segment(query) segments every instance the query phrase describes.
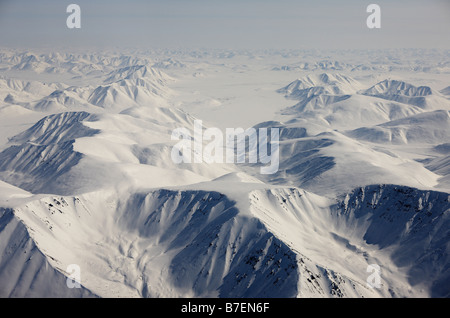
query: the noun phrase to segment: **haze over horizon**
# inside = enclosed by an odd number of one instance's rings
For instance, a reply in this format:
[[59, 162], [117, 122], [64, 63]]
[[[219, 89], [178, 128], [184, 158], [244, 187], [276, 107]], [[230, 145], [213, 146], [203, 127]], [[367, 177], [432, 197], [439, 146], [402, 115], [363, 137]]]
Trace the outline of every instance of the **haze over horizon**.
[[371, 3], [352, 0], [338, 1], [323, 0], [313, 2], [288, 0], [274, 1], [263, 0], [231, 1], [211, 1], [199, 0], [189, 1], [171, 0], [162, 2], [134, 0], [125, 3], [118, 1], [94, 1], [79, 0], [73, 2], [81, 6], [81, 29], [68, 29], [66, 25], [68, 1], [41, 1], [20, 0], [16, 1], [0, 1], [0, 47], [59, 47], [72, 48], [132, 47], [141, 48], [193, 48], [262, 49], [266, 48], [307, 49], [340, 49], [363, 48], [372, 49], [395, 48], [450, 48], [450, 4], [441, 0], [426, 1], [375, 1], [381, 8], [381, 29], [369, 29], [366, 25], [366, 8]]

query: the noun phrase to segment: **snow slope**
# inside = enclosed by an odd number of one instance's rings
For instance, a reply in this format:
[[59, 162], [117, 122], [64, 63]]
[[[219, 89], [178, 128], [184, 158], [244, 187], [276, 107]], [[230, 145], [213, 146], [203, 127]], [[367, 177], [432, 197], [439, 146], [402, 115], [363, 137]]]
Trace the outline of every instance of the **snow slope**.
[[[176, 50], [87, 53], [58, 53], [0, 50], [0, 62], [0, 292], [0, 297], [450, 297], [449, 248], [450, 179], [448, 138], [450, 102], [444, 90], [435, 90], [449, 85], [448, 54], [438, 51], [352, 51], [340, 52], [290, 51]], [[280, 129], [279, 170], [270, 176], [260, 174], [261, 163], [174, 163], [170, 156], [176, 141], [171, 138], [173, 130], [181, 127], [193, 134], [195, 120], [203, 120], [203, 127]], [[69, 264], [80, 265], [82, 288], [73, 290], [66, 286]], [[368, 265], [380, 265], [381, 287], [368, 286]], [[210, 141], [203, 140], [203, 150]]]
[[[448, 230], [449, 199], [447, 194], [388, 185], [356, 189], [336, 204], [331, 204], [327, 199], [293, 188], [280, 188], [241, 191], [248, 188], [237, 182], [240, 191], [228, 190], [228, 194], [207, 190], [157, 190], [149, 192], [132, 192], [126, 195], [105, 191], [86, 194], [79, 197], [43, 197], [14, 209], [14, 216], [22, 221], [33, 239], [37, 241], [52, 266], [61, 270], [74, 261], [81, 265], [84, 286], [100, 297], [156, 297], [160, 296], [185, 297], [342, 297], [417, 296], [432, 295], [438, 297], [448, 296], [448, 290], [444, 282], [448, 279], [445, 267], [448, 261], [446, 254]], [[380, 290], [368, 288], [365, 283], [366, 267], [373, 262], [383, 263], [383, 286]]]
[[404, 144], [413, 143], [422, 143], [435, 144], [446, 140], [450, 140], [450, 114], [448, 110], [439, 110], [419, 114], [391, 121], [372, 127], [359, 128], [348, 133], [348, 135], [356, 139], [360, 139], [380, 143], [400, 143]]

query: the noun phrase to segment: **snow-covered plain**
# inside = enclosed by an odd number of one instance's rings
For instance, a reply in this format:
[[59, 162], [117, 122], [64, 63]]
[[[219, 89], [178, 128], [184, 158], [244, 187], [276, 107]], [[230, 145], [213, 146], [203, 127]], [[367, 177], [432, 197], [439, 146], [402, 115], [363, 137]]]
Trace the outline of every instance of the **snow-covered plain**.
[[[450, 297], [450, 52], [435, 50], [322, 51], [285, 51], [165, 50], [79, 53], [0, 50], [0, 297]], [[173, 130], [183, 126], [192, 132], [196, 118], [209, 128], [280, 128], [280, 166], [276, 174], [260, 175], [261, 164], [205, 163], [175, 164], [171, 158]], [[67, 288], [68, 265], [77, 264], [81, 270], [81, 288]], [[379, 265], [381, 286], [368, 286], [368, 265]]]

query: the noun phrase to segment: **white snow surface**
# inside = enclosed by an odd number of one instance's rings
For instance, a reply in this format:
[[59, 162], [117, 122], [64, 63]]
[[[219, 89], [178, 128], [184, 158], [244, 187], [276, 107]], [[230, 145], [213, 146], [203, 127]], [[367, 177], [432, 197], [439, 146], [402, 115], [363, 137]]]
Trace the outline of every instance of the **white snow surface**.
[[[438, 50], [334, 51], [279, 51], [167, 50], [77, 53], [1, 49], [0, 62], [0, 297], [450, 297], [450, 97], [450, 53]], [[183, 128], [193, 132], [195, 120], [201, 120], [204, 128], [278, 128], [280, 132], [280, 165], [276, 174], [260, 175], [261, 163], [173, 163], [170, 152], [177, 141], [170, 139], [174, 129]], [[81, 270], [81, 288], [67, 288], [68, 265], [77, 264]], [[379, 265], [381, 286], [369, 287], [368, 265]]]

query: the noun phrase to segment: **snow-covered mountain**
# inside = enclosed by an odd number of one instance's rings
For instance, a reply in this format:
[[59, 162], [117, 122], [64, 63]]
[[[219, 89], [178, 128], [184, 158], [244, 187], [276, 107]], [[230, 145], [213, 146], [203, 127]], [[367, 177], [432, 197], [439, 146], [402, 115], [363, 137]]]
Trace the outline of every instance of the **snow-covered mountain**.
[[401, 143], [405, 144], [412, 143], [424, 143], [432, 144], [439, 143], [446, 140], [450, 140], [450, 114], [448, 110], [438, 110], [418, 114], [391, 121], [372, 127], [359, 128], [348, 133], [348, 135], [356, 139], [360, 139], [380, 143]]
[[406, 104], [414, 105], [423, 108], [441, 107], [448, 104], [448, 100], [443, 99], [438, 92], [433, 91], [429, 86], [420, 86], [418, 87], [403, 81], [393, 80], [385, 80], [377, 84], [362, 92], [363, 95], [373, 96]]
[[362, 86], [355, 79], [341, 74], [322, 73], [317, 75], [315, 74], [309, 75], [304, 78], [295, 80], [288, 85], [279, 90], [280, 93], [284, 93], [288, 97], [295, 99], [302, 99], [309, 96], [322, 94], [333, 95], [342, 95], [355, 93]]
[[449, 94], [450, 96], [450, 86], [449, 86], [445, 88], [441, 90], [440, 89], [440, 93], [441, 93], [448, 96]]
[[324, 124], [341, 129], [362, 127], [370, 123], [382, 123], [433, 110], [449, 109], [450, 105], [448, 100], [439, 93], [426, 86], [417, 87], [402, 81], [390, 80], [384, 80], [367, 89], [361, 89], [362, 85], [352, 78], [340, 75], [331, 75], [324, 73], [319, 75], [309, 76], [301, 80], [296, 80], [278, 91], [290, 99], [299, 100], [297, 104], [282, 110], [282, 114], [300, 116], [323, 125]]
[[[337, 52], [197, 50], [192, 52], [172, 50], [117, 53], [59, 53], [1, 50], [0, 59], [0, 297], [449, 297], [450, 191], [450, 101], [445, 87], [449, 82], [447, 54], [439, 51], [355, 51]], [[201, 128], [230, 128], [279, 129], [279, 166], [275, 174], [260, 174], [263, 163], [196, 162], [213, 139], [203, 138], [200, 149], [194, 148], [192, 163], [175, 163], [171, 157], [176, 141], [171, 134], [178, 128], [194, 136], [195, 124], [201, 121]], [[81, 269], [81, 288], [67, 288], [70, 264], [76, 264]], [[380, 266], [380, 286], [369, 285], [370, 269], [373, 264]], [[225, 152], [228, 145], [219, 143], [219, 151]]]
[[[445, 283], [448, 278], [446, 248], [448, 244], [448, 194], [396, 186], [383, 185], [358, 189], [345, 196], [342, 201], [328, 207], [328, 200], [294, 188], [262, 190], [246, 190], [244, 194], [225, 194], [210, 190], [159, 190], [118, 195], [104, 191], [73, 197], [45, 197], [5, 211], [2, 218], [7, 227], [21, 226], [21, 233], [2, 231], [7, 243], [22, 235], [31, 243], [38, 242], [39, 250], [43, 250], [51, 266], [64, 274], [64, 269], [73, 262], [82, 265], [85, 284], [80, 292], [105, 297], [125, 296], [136, 297], [182, 296], [187, 297], [337, 297], [419, 296], [430, 295], [438, 297], [448, 297], [448, 289]], [[383, 272], [384, 284], [380, 290], [367, 288], [365, 268], [373, 262], [382, 262], [390, 271]], [[23, 284], [39, 285], [39, 275], [32, 282], [21, 276], [11, 280], [11, 288], [3, 290], [4, 295], [14, 295], [13, 291]], [[7, 261], [21, 263], [20, 257], [31, 250], [27, 245], [21, 245]], [[61, 281], [48, 288], [64, 289], [65, 282]], [[241, 191], [247, 188], [241, 183], [230, 183]], [[44, 286], [40, 286], [44, 295], [49, 293]], [[404, 289], [409, 284], [415, 288]]]

